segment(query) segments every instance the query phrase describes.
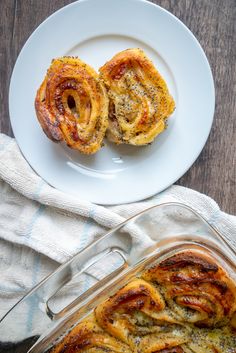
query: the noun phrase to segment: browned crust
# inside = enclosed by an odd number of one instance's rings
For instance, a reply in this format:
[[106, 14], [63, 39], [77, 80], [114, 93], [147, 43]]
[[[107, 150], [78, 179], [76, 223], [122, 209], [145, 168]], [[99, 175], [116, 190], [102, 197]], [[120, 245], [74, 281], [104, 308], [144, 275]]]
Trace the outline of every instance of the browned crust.
[[158, 311], [164, 309], [164, 303], [158, 292], [148, 283], [140, 279], [136, 279], [122, 288], [114, 295], [96, 309], [95, 312], [98, 321], [102, 326], [113, 321], [112, 316], [117, 312], [131, 312], [135, 310], [154, 310]]
[[[109, 77], [113, 80], [120, 79], [125, 71], [126, 66], [129, 65], [134, 65], [132, 64], [136, 62], [147, 72], [149, 72], [150, 78], [154, 73], [156, 77], [158, 73], [157, 71], [154, 67], [152, 62], [145, 56], [142, 50], [138, 48], [133, 48], [135, 49], [128, 49], [118, 53], [109, 61], [102, 66], [99, 70], [101, 74], [107, 77]], [[161, 77], [160, 74], [159, 77]]]
[[180, 306], [207, 313], [209, 318], [199, 321], [199, 325], [206, 326], [225, 324], [225, 319], [230, 319], [236, 309], [236, 286], [223, 269], [209, 256], [191, 251], [179, 253], [161, 262], [160, 264], [154, 265], [143, 273], [142, 277], [147, 280], [154, 281], [165, 288], [166, 298], [173, 300]]
[[[191, 336], [188, 331], [198, 327], [208, 327], [206, 332], [210, 335], [211, 328], [229, 325], [230, 331], [234, 334], [234, 324], [230, 325], [230, 319], [234, 320], [236, 308], [236, 287], [234, 283], [216, 260], [209, 255], [203, 254], [196, 251], [183, 251], [160, 262], [143, 271], [140, 278], [135, 278], [98, 306], [90, 317], [79, 324], [71, 332], [56, 348], [52, 353], [76, 353], [91, 350], [91, 352], [104, 352], [184, 353], [191, 342]], [[168, 314], [171, 307], [170, 302], [177, 306], [201, 313], [198, 321], [193, 323], [184, 318], [178, 317], [178, 321]], [[215, 345], [213, 341], [209, 342], [209, 349], [217, 352], [218, 343], [217, 339]], [[174, 334], [175, 330], [182, 332], [182, 336]], [[143, 313], [143, 316], [137, 318], [137, 313]], [[204, 342], [204, 347], [208, 347], [207, 342]]]
[[166, 126], [165, 121], [171, 115], [175, 108], [175, 103], [172, 97], [169, 93], [166, 83], [160, 74], [142, 50], [138, 48], [134, 48], [125, 50], [117, 54], [109, 61], [99, 69], [100, 74], [100, 78], [106, 86], [110, 100], [116, 107], [115, 112], [109, 113], [109, 124], [107, 134], [108, 139], [118, 144], [123, 143], [137, 145], [144, 145], [152, 142], [156, 136], [164, 130]]
[[160, 263], [159, 267], [164, 270], [167, 269], [167, 270], [174, 269], [178, 269], [178, 270], [188, 266], [192, 266], [193, 265], [197, 267], [203, 272], [207, 272], [211, 271], [216, 272], [218, 271], [218, 266], [214, 263], [208, 259], [195, 253], [189, 252], [184, 252], [177, 254], [169, 258], [168, 258]]
[[91, 316], [76, 326], [65, 338], [65, 339], [54, 348], [51, 353], [70, 353], [87, 352], [91, 349], [95, 349], [97, 353], [104, 352], [131, 353], [129, 347], [124, 344], [108, 334], [101, 329], [97, 324], [95, 319], [93, 315], [89, 315]]
[[42, 95], [42, 91], [44, 86], [44, 82], [40, 87], [37, 93], [35, 100], [35, 109], [38, 120], [44, 132], [47, 136], [50, 139], [54, 142], [59, 142], [63, 140], [62, 132], [61, 131], [59, 126], [59, 122], [55, 121], [56, 122], [52, 122], [51, 115], [46, 106], [41, 100], [40, 98]]
[[[108, 123], [108, 100], [105, 88], [99, 80], [98, 75], [91, 67], [83, 62], [79, 58], [71, 57], [64, 57], [53, 60], [44, 80], [37, 92], [35, 100], [35, 109], [38, 120], [43, 130], [49, 139], [55, 142], [65, 141], [68, 146], [81, 152], [87, 154], [91, 154], [95, 153], [101, 148], [107, 127]], [[70, 107], [69, 102], [73, 102], [73, 107]]]

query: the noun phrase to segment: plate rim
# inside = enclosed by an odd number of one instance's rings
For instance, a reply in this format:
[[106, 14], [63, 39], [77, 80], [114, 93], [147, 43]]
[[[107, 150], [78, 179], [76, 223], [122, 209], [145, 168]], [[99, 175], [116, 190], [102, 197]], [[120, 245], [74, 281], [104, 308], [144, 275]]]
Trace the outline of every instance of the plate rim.
[[[172, 177], [161, 190], [158, 190], [158, 184], [156, 184], [155, 191], [145, 192], [135, 197], [130, 196], [121, 202], [115, 202], [111, 200], [108, 202], [101, 202], [79, 197], [82, 200], [100, 205], [114, 205], [131, 203], [141, 201], [156, 195], [165, 190], [172, 185], [184, 175], [192, 166], [200, 155], [208, 139], [212, 126], [214, 118], [216, 97], [215, 92], [215, 84], [211, 68], [207, 56], [198, 40], [189, 28], [176, 16], [161, 6], [146, 0], [128, 0], [132, 3], [138, 2], [154, 8], [158, 8], [160, 12], [163, 12], [172, 17], [174, 21], [178, 22], [191, 37], [197, 46], [209, 74], [209, 83], [211, 87], [212, 104], [211, 115], [208, 117], [209, 127], [205, 137], [199, 145], [194, 154], [192, 153], [191, 164], [188, 164]], [[48, 22], [69, 7], [76, 7], [82, 3], [87, 3], [95, 1], [93, 0], [77, 0], [58, 9], [41, 22], [33, 31], [27, 39], [21, 49], [18, 55], [13, 68], [10, 80], [8, 99], [8, 106], [11, 126], [15, 139], [23, 157], [36, 174], [52, 187], [65, 193], [68, 195], [73, 196], [72, 194], [54, 185], [44, 177], [41, 173], [37, 172], [35, 168], [26, 156], [22, 149], [15, 132], [14, 124], [11, 111], [11, 101], [13, 98], [13, 83], [18, 66], [25, 49], [30, 45], [38, 31]], [[110, 0], [110, 2], [116, 2], [116, 0]]]

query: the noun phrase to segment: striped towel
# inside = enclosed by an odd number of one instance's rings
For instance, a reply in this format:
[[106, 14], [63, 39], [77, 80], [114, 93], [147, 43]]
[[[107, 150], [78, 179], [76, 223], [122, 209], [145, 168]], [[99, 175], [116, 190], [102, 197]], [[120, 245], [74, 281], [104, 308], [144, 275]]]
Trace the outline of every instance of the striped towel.
[[[236, 217], [221, 212], [217, 204], [210, 198], [195, 191], [179, 186], [173, 186], [161, 193], [141, 202], [123, 205], [104, 207], [80, 200], [55, 189], [50, 186], [33, 171], [22, 156], [14, 139], [10, 138], [5, 135], [0, 134], [0, 269], [1, 278], [0, 287], [0, 317], [31, 288], [52, 271], [56, 269], [59, 264], [67, 260], [76, 253], [102, 234], [107, 230], [116, 226], [129, 217], [149, 207], [165, 202], [175, 201], [184, 203], [196, 210], [213, 225], [235, 246], [236, 236]], [[139, 241], [144, 247], [148, 239], [143, 238]]]

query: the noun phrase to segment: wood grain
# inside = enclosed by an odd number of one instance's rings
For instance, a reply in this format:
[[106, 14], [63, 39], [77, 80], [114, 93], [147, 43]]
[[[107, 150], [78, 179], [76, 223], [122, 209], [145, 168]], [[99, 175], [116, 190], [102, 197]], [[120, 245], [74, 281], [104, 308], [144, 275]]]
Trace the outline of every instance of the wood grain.
[[[236, 4], [235, 0], [197, 0], [156, 0], [152, 2], [165, 8], [183, 21], [198, 39], [206, 53], [210, 63], [215, 81], [216, 95], [216, 108], [213, 126], [207, 143], [198, 159], [186, 174], [176, 184], [189, 187], [204, 193], [215, 199], [223, 210], [236, 215], [236, 102]], [[1, 101], [0, 120], [0, 131], [13, 136], [10, 124], [8, 110], [8, 90], [12, 69], [18, 54], [27, 38], [38, 25], [53, 12], [72, 1], [68, 0], [1, 0], [0, 5], [1, 12], [0, 31], [0, 97]]]

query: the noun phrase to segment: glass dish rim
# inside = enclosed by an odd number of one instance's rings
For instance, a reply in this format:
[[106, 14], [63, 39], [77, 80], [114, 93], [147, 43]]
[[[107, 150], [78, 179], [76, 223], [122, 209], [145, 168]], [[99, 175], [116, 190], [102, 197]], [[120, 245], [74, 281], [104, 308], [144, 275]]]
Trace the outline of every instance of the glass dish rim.
[[185, 208], [191, 212], [199, 219], [209, 227], [218, 238], [223, 242], [227, 250], [231, 252], [234, 256], [236, 262], [236, 251], [231, 245], [225, 237], [213, 226], [207, 221], [205, 217], [204, 217], [191, 207], [183, 203], [179, 202], [165, 202], [147, 208], [128, 218], [115, 227], [109, 230], [97, 239], [93, 241], [88, 245], [80, 251], [74, 255], [67, 261], [58, 266], [56, 270], [52, 272], [44, 278], [35, 286], [31, 289], [18, 301], [8, 310], [4, 316], [0, 318], [0, 324], [19, 304], [33, 294], [44, 284], [52, 278], [55, 274], [60, 272], [72, 262], [76, 257], [81, 255], [85, 250], [88, 250], [93, 247], [98, 243], [103, 240], [111, 234], [117, 231], [129, 223], [137, 218], [141, 217], [143, 214], [147, 213], [156, 208], [159, 208], [165, 206], [175, 206]]

